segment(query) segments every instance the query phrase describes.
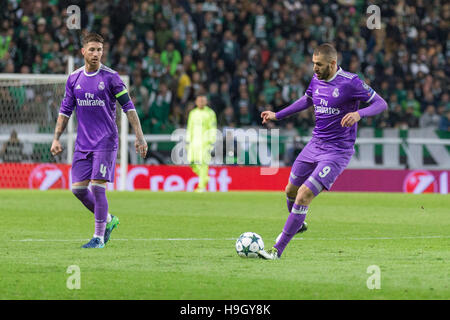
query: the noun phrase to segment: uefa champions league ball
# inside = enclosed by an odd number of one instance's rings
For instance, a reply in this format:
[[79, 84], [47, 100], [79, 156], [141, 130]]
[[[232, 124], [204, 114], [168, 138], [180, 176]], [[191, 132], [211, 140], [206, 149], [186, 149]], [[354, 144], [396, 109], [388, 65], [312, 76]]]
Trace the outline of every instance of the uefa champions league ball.
[[241, 235], [236, 241], [235, 247], [238, 255], [244, 258], [259, 258], [258, 251], [264, 249], [264, 243], [261, 236], [253, 232], [246, 232]]

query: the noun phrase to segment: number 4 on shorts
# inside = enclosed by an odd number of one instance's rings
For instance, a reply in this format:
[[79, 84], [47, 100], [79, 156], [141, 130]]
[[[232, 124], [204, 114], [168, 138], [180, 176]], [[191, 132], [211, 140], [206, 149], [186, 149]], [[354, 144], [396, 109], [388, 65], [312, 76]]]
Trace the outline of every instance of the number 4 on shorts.
[[100, 173], [101, 173], [103, 177], [105, 177], [107, 172], [107, 167], [103, 164], [101, 164], [100, 167]]

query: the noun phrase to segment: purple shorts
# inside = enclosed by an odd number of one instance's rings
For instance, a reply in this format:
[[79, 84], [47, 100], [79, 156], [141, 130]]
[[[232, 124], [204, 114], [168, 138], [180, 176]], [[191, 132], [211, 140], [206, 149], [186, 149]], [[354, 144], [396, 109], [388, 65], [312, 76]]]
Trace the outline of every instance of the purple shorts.
[[348, 165], [354, 152], [354, 149], [341, 149], [332, 144], [313, 137], [297, 157], [291, 169], [289, 181], [294, 185], [299, 187], [304, 184], [317, 196], [325, 187], [328, 191], [338, 177]]
[[71, 172], [72, 176], [72, 183], [88, 180], [105, 180], [112, 183], [114, 179], [116, 158], [117, 154], [117, 150], [113, 151], [91, 151], [87, 152], [79, 151], [75, 151], [73, 159]]

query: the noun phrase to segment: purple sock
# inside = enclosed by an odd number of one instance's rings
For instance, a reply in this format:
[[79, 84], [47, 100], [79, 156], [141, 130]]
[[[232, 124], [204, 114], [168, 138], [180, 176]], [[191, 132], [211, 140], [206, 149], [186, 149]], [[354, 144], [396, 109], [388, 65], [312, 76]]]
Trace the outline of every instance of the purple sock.
[[295, 197], [292, 198], [288, 196], [286, 198], [288, 210], [289, 214], [292, 210], [292, 206], [293, 207], [295, 201]]
[[95, 201], [95, 208], [94, 212], [95, 218], [95, 235], [99, 236], [103, 236], [106, 228], [106, 224], [108, 211], [108, 204], [106, 196], [106, 185], [92, 184], [92, 191]]
[[92, 193], [88, 188], [86, 185], [86, 187], [82, 186], [72, 186], [72, 191], [75, 196], [82, 202], [85, 207], [93, 213], [94, 213], [95, 203], [94, 197]]
[[308, 208], [308, 206], [304, 206], [300, 205], [294, 203], [292, 210], [286, 222], [283, 230], [282, 235], [279, 240], [274, 246], [278, 251], [278, 256], [282, 256], [281, 255], [287, 245], [302, 225], [305, 219]]

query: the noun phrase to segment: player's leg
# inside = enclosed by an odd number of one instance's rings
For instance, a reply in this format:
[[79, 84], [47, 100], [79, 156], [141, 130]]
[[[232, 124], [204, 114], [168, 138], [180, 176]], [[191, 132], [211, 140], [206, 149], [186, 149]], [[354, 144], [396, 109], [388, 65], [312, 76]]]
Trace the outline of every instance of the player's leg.
[[199, 165], [195, 163], [191, 163], [190, 166], [193, 172], [198, 176], [200, 172], [199, 169]]
[[114, 182], [116, 151], [110, 151], [108, 152], [94, 152], [93, 155], [91, 181], [91, 188], [95, 204], [94, 210], [95, 222], [95, 230], [94, 235], [90, 242], [82, 247], [89, 248], [102, 248], [109, 239], [110, 233], [108, 235], [106, 229], [107, 231], [108, 215], [110, 222], [114, 221], [116, 217], [108, 214], [108, 203], [106, 195], [107, 182]]
[[273, 248], [267, 250], [267, 256], [265, 252], [261, 252], [260, 256], [267, 259], [275, 259], [279, 257], [287, 244], [295, 234], [306, 230], [307, 226], [305, 222], [306, 213], [299, 214], [300, 209], [298, 205], [300, 203], [299, 194], [304, 195], [305, 191], [303, 183], [316, 168], [317, 164], [307, 161], [303, 158], [302, 153], [300, 153], [293, 165], [291, 171], [288, 183], [285, 189], [287, 200], [287, 204], [289, 211], [289, 216], [282, 231], [278, 236], [275, 241], [276, 242]]
[[286, 247], [291, 240], [304, 224], [309, 205], [315, 196], [315, 195], [304, 183], [298, 189], [294, 204], [286, 222], [281, 235], [274, 246], [275, 250], [279, 258]]
[[196, 163], [196, 167], [194, 172], [198, 175], [199, 181], [197, 189], [194, 191], [200, 192], [204, 192], [206, 191], [206, 187], [209, 180], [209, 164], [211, 160], [211, 156], [209, 152], [209, 148], [205, 147], [203, 147], [203, 149], [192, 157], [195, 163]]
[[200, 164], [193, 162], [190, 165], [190, 166], [192, 170], [197, 176], [199, 181], [198, 184], [197, 188], [193, 191], [198, 192], [203, 191], [205, 190], [201, 190], [200, 186], [201, 180], [200, 175], [201, 177], [201, 164]]
[[71, 171], [72, 183], [72, 192], [82, 203], [86, 208], [92, 212], [94, 212], [95, 201], [91, 192], [88, 188], [89, 183], [92, 170], [92, 153], [75, 151], [73, 158]]
[[200, 173], [199, 168], [199, 162], [196, 156], [192, 146], [189, 145], [188, 147], [187, 154], [187, 159], [190, 166], [193, 172], [194, 172], [198, 177]]
[[209, 165], [204, 163], [199, 165], [199, 176], [198, 191], [206, 191], [206, 187], [209, 180], [209, 176], [208, 173], [209, 169]]
[[[304, 161], [301, 153], [296, 160], [293, 165], [290, 175], [288, 183], [285, 189], [289, 213], [291, 213], [296, 199], [298, 195], [299, 189], [312, 173], [316, 168], [317, 164], [315, 163]], [[297, 232], [301, 232], [306, 231], [307, 227], [304, 222]]]
[[94, 213], [95, 203], [92, 192], [90, 191], [88, 187], [90, 180], [84, 180], [86, 181], [77, 182], [72, 184], [72, 192], [81, 202], [87, 209], [93, 213]]
[[[297, 194], [299, 187], [291, 182], [292, 181], [289, 181], [285, 189], [286, 195], [286, 199], [288, 211], [289, 215], [292, 211], [293, 205], [294, 205]], [[302, 233], [308, 230], [308, 226], [305, 220], [303, 223], [297, 231], [296, 233]], [[279, 240], [282, 235], [282, 231], [278, 236], [275, 241], [275, 243], [279, 241]], [[292, 174], [290, 179], [291, 180], [292, 178]], [[301, 180], [300, 185], [302, 182]]]
[[290, 213], [294, 204], [298, 189], [300, 188], [289, 181], [285, 189], [288, 212]]
[[104, 236], [106, 228], [107, 221], [108, 207], [108, 203], [106, 195], [107, 181], [103, 180], [92, 180], [91, 183], [92, 192], [94, 196], [95, 202], [95, 213], [94, 211], [95, 219], [95, 230], [94, 237], [100, 238], [104, 244]]
[[[71, 171], [72, 181], [72, 192], [82, 203], [86, 208], [94, 214], [95, 212], [95, 200], [93, 194], [89, 188], [90, 178], [92, 174], [93, 152], [82, 152], [76, 151], [74, 154]], [[111, 215], [108, 213], [107, 223], [111, 221]]]
[[348, 164], [351, 157], [351, 153], [349, 153], [333, 160], [328, 160], [319, 162], [313, 172], [299, 189], [297, 195], [292, 211], [284, 227], [282, 235], [275, 245], [273, 250], [268, 251], [268, 255], [260, 255], [264, 258], [273, 260], [280, 257], [287, 245], [294, 235], [295, 230], [302, 224], [306, 216], [310, 204], [315, 197], [324, 189], [329, 190], [332, 185]]

